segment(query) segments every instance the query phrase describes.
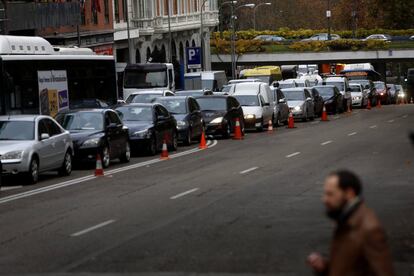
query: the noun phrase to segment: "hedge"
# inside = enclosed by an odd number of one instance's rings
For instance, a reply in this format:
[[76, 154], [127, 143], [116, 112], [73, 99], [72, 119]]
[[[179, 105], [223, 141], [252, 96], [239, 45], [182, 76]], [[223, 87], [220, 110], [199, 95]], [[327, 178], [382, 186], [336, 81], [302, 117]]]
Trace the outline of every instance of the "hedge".
[[[281, 36], [287, 39], [300, 39], [307, 38], [315, 34], [320, 33], [325, 33], [328, 31], [325, 29], [318, 30], [304, 29], [292, 30], [288, 28], [281, 28], [278, 30], [267, 30], [263, 31], [245, 30], [236, 32], [236, 37], [239, 41], [239, 39], [246, 40], [252, 39], [259, 35], [274, 35]], [[409, 36], [414, 35], [414, 29], [397, 30], [377, 29], [357, 29], [356, 34], [357, 38], [364, 38], [372, 34], [388, 34], [392, 36]], [[230, 40], [231, 32], [227, 30], [222, 32], [223, 33], [217, 32], [212, 33], [212, 39], [221, 39]], [[353, 34], [351, 30], [337, 30], [331, 32], [340, 35], [344, 39], [353, 38], [352, 33]]]

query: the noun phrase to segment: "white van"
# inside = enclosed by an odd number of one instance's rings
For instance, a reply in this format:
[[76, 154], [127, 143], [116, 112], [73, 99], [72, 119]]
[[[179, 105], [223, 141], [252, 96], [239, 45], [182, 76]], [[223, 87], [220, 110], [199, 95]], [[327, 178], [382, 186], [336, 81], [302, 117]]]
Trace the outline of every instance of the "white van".
[[242, 83], [234, 84], [234, 91], [233, 95], [239, 102], [243, 109], [245, 125], [245, 128], [250, 129], [256, 129], [261, 132], [264, 128], [264, 127], [269, 125], [269, 121], [273, 125], [274, 113], [274, 103], [272, 99], [271, 90], [267, 83], [255, 82], [250, 82], [248, 83]]
[[215, 92], [220, 91], [223, 86], [227, 84], [227, 79], [226, 75], [224, 71], [205, 71], [201, 72], [197, 72], [187, 73], [184, 76], [184, 90], [197, 90], [204, 89], [209, 90]]

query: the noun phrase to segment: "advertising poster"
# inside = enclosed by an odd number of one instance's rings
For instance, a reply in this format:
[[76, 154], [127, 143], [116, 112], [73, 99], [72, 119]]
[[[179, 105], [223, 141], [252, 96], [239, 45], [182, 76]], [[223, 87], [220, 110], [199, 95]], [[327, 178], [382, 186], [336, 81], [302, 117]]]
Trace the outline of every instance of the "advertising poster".
[[39, 100], [39, 104], [40, 114], [45, 115], [55, 116], [59, 111], [69, 108], [69, 100], [68, 89], [67, 74], [65, 70], [52, 70], [50, 71], [38, 71]]

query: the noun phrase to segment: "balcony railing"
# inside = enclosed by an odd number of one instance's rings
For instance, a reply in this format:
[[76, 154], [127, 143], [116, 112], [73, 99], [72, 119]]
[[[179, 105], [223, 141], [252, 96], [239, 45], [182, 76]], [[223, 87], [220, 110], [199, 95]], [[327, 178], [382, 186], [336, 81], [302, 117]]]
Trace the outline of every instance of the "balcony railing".
[[[164, 32], [168, 31], [168, 16], [159, 16], [161, 17], [147, 18], [136, 18], [132, 19], [133, 24], [136, 28], [140, 29], [140, 34], [147, 34], [155, 32]], [[174, 30], [179, 30], [194, 29], [199, 27], [200, 21], [200, 13], [191, 13], [193, 14], [179, 15], [174, 15], [170, 17], [171, 28]], [[206, 26], [214, 26], [218, 24], [218, 13], [215, 11], [207, 11], [203, 13], [203, 21]]]
[[41, 29], [49, 27], [57, 28], [57, 27], [80, 24], [81, 20], [80, 14], [81, 14], [80, 6], [78, 2], [48, 3], [20, 2], [7, 2], [6, 8], [7, 14], [7, 25], [9, 31], [37, 29]]

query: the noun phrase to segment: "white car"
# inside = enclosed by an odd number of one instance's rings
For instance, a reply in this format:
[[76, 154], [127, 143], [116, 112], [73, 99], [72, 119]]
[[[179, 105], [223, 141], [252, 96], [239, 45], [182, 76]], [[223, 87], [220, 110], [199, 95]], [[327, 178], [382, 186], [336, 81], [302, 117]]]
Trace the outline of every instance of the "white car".
[[365, 41], [368, 40], [379, 40], [383, 41], [390, 42], [392, 38], [391, 37], [391, 36], [384, 34], [374, 34], [369, 36], [364, 39]]
[[147, 91], [139, 91], [131, 93], [128, 97], [125, 102], [129, 104], [132, 103], [150, 103], [154, 100], [159, 97], [168, 96], [175, 96], [175, 93], [169, 90], [151, 90]]
[[233, 95], [239, 102], [242, 107], [244, 115], [245, 123], [245, 128], [250, 129], [255, 129], [259, 131], [263, 130], [266, 125], [273, 124], [275, 115], [274, 112], [274, 103], [272, 100], [271, 89], [267, 83], [257, 82], [252, 82], [250, 83], [240, 83], [234, 85], [234, 91]]
[[0, 152], [3, 169], [3, 174], [18, 174], [22, 173], [26, 175], [27, 180], [26, 184], [33, 184], [37, 182], [39, 177], [39, 173], [47, 171], [57, 170], [60, 175], [70, 175], [72, 170], [73, 143], [69, 133], [65, 130], [52, 118], [48, 116], [36, 115], [13, 115], [11, 116], [0, 116]]
[[366, 91], [362, 85], [357, 83], [350, 83], [349, 85], [351, 90], [352, 102], [352, 106], [355, 107], [360, 107], [362, 108], [366, 106], [367, 104], [368, 98], [366, 92]]
[[299, 87], [298, 86], [296, 82], [296, 79], [285, 79], [287, 80], [276, 81], [272, 83], [273, 87], [283, 89]]

